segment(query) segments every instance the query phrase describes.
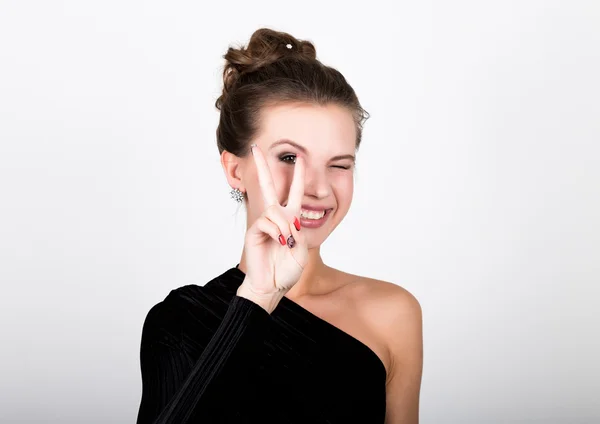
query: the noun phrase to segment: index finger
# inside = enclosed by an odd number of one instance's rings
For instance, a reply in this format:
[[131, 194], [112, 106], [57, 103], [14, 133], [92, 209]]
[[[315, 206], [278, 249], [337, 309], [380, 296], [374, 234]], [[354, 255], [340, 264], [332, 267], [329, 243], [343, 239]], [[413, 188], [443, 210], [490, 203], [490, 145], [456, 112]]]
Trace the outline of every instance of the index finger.
[[265, 208], [274, 204], [279, 204], [276, 192], [270, 171], [270, 170], [261, 150], [255, 142], [250, 147], [253, 156], [257, 171], [259, 183], [265, 204]]

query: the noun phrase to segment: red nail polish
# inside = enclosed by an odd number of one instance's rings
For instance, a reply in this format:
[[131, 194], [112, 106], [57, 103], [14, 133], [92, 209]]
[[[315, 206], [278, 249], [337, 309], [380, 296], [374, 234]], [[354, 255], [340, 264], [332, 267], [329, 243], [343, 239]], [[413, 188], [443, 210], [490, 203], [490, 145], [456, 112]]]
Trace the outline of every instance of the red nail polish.
[[286, 245], [286, 241], [282, 234], [280, 234], [279, 237], [279, 241], [281, 244], [282, 245]]
[[296, 230], [300, 231], [301, 225], [300, 227], [300, 223], [297, 217], [295, 217], [294, 221], [294, 225], [296, 229]]

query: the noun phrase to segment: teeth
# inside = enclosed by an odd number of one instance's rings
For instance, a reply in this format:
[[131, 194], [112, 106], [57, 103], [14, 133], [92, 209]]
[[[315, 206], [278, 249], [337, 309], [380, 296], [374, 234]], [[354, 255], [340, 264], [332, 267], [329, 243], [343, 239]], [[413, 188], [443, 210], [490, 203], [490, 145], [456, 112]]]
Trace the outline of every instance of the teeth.
[[316, 220], [321, 218], [324, 216], [325, 212], [324, 210], [319, 212], [320, 211], [313, 211], [301, 210], [301, 217], [309, 219], [313, 219]]

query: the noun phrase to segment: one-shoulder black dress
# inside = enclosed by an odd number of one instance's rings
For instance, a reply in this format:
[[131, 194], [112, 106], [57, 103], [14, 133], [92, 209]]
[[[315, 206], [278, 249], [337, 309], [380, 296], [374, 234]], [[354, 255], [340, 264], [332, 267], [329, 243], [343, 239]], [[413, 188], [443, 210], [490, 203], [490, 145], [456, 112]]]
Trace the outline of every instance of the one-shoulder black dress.
[[367, 345], [284, 296], [271, 314], [253, 302], [235, 294], [246, 275], [236, 265], [203, 286], [189, 285], [171, 291], [168, 296], [149, 311], [143, 326], [140, 357], [142, 381], [142, 395], [136, 424], [247, 423], [384, 423], [386, 370], [381, 360]]

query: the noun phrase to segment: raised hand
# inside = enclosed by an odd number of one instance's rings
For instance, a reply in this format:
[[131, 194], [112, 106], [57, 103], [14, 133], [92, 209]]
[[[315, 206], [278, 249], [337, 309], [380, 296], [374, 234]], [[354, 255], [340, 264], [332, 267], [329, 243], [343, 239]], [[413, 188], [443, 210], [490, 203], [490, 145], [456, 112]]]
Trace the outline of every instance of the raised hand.
[[[259, 183], [264, 203], [263, 213], [255, 221], [246, 232], [244, 244], [246, 261], [246, 277], [238, 293], [243, 289], [248, 291], [265, 300], [270, 296], [281, 297], [297, 283], [308, 260], [308, 250], [304, 234], [300, 229], [300, 224], [299, 220], [304, 192], [304, 185], [305, 165], [302, 157], [296, 157], [293, 179], [288, 197], [287, 205], [284, 207], [279, 204], [271, 173], [263, 153], [255, 143], [251, 148], [258, 175]], [[276, 306], [271, 305], [271, 310]]]

